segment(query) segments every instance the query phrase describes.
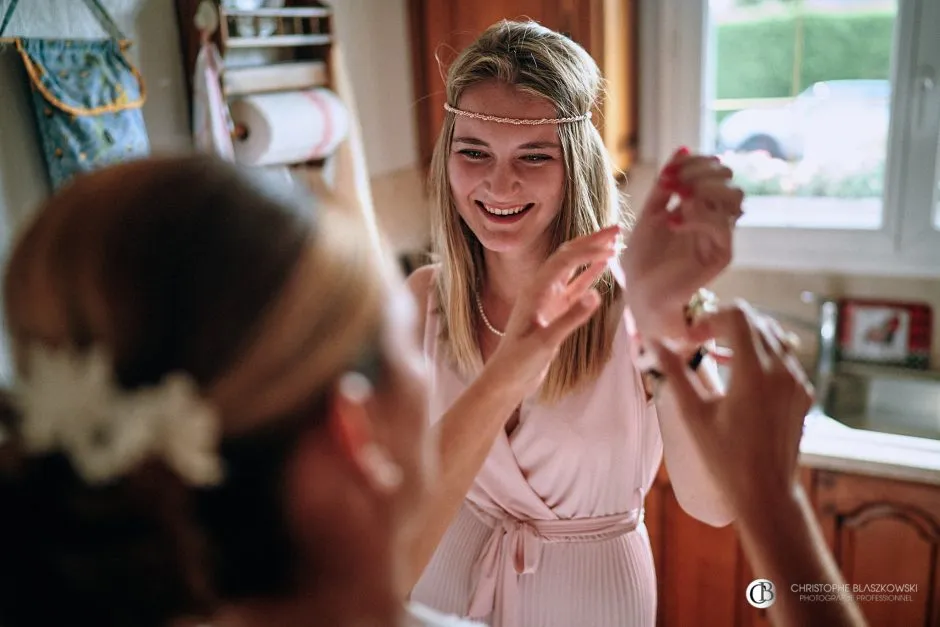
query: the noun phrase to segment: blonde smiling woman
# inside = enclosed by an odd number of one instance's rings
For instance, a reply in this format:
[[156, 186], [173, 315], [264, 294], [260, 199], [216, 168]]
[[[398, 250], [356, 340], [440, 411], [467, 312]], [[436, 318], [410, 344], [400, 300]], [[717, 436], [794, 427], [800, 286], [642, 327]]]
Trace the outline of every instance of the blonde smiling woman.
[[[516, 324], [517, 314], [550, 255], [563, 254], [568, 242], [607, 227], [626, 227], [628, 222], [602, 140], [590, 117], [602, 94], [602, 78], [588, 53], [566, 37], [533, 23], [501, 22], [486, 30], [449, 68], [446, 83], [447, 111], [431, 168], [437, 264], [420, 269], [408, 280], [423, 312], [424, 349], [431, 368], [430, 415], [441, 442], [444, 497], [427, 514], [426, 532], [412, 550], [419, 563], [430, 562], [413, 591], [413, 598], [436, 608], [504, 627], [645, 626], [655, 622], [655, 572], [642, 516], [644, 501], [663, 454], [680, 504], [694, 517], [713, 525], [728, 525], [733, 515], [703, 465], [671, 393], [650, 401], [642, 343], [661, 337], [685, 338], [687, 305], [697, 290], [718, 275], [730, 261], [732, 232], [744, 195], [730, 183], [731, 172], [714, 158], [678, 151], [663, 171], [619, 260], [627, 282], [623, 291], [604, 264], [590, 265], [575, 281], [594, 284], [599, 294], [586, 323], [558, 346], [531, 355]], [[699, 346], [687, 345], [702, 383], [711, 388], [713, 367]], [[666, 210], [674, 194], [682, 199], [677, 211]]]

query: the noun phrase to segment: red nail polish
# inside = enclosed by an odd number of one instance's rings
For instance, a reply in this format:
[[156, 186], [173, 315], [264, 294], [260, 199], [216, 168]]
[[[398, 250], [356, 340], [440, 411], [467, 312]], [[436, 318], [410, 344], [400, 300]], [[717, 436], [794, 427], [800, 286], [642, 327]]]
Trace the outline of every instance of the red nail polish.
[[658, 183], [664, 188], [670, 190], [674, 190], [678, 185], [678, 181], [672, 177], [664, 173], [664, 174], [660, 176]]
[[680, 168], [680, 164], [672, 163], [665, 166], [662, 171], [662, 176], [673, 176], [677, 174]]
[[675, 227], [679, 226], [683, 224], [683, 218], [681, 214], [677, 212], [673, 212], [667, 217], [667, 222], [670, 226]]
[[677, 155], [681, 155], [684, 156], [690, 154], [690, 149], [686, 146], [682, 146], [677, 150]]

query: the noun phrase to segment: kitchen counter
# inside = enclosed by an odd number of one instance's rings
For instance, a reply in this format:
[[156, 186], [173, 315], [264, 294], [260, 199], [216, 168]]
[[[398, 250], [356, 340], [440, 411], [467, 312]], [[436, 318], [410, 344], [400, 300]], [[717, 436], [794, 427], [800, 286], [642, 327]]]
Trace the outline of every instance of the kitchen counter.
[[924, 483], [934, 485], [940, 485], [940, 440], [891, 434], [852, 428], [824, 415], [809, 415], [806, 420], [806, 426], [801, 445], [800, 462], [802, 466], [819, 469], [845, 472]]

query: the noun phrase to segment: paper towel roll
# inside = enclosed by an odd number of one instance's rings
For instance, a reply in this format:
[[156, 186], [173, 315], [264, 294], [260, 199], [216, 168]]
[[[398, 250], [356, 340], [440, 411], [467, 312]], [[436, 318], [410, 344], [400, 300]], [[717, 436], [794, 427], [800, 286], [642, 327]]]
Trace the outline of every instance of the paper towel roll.
[[233, 100], [229, 107], [234, 125], [244, 127], [248, 135], [235, 142], [235, 157], [238, 162], [253, 166], [300, 163], [329, 156], [345, 138], [349, 130], [348, 112], [339, 98], [326, 88], [316, 88], [311, 90], [253, 95]]

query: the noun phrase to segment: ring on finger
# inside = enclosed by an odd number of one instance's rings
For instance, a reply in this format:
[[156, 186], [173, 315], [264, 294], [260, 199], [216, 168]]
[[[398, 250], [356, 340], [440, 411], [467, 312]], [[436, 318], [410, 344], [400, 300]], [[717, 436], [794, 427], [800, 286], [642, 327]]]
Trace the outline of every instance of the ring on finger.
[[797, 334], [791, 331], [784, 331], [780, 336], [780, 342], [785, 351], [790, 352], [794, 352], [798, 350], [801, 344], [799, 337]]

